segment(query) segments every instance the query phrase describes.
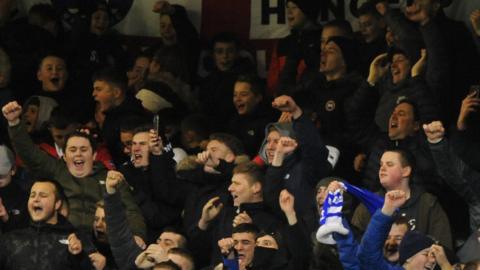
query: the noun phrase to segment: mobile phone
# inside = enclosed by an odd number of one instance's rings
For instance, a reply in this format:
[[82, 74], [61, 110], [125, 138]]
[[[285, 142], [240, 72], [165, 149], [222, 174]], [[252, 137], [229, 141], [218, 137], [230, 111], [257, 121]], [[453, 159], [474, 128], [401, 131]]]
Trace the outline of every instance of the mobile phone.
[[469, 91], [469, 95], [475, 92], [474, 98], [479, 98], [480, 96], [480, 85], [471, 85]]
[[157, 135], [159, 135], [160, 121], [158, 113], [157, 115], [154, 115], [153, 120], [153, 128], [155, 131]]

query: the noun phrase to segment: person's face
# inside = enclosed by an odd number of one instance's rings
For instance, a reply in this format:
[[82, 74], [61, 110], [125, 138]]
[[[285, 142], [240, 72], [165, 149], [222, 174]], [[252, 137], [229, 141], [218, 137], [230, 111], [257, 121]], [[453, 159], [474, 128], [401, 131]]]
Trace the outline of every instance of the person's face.
[[68, 169], [71, 174], [75, 177], [81, 178], [88, 176], [92, 172], [93, 168], [93, 163], [95, 156], [91, 145], [88, 139], [83, 137], [78, 137], [74, 136], [70, 137], [66, 143], [66, 149], [63, 157], [66, 163]]
[[382, 22], [378, 19], [372, 15], [368, 14], [364, 15], [359, 16], [359, 28], [363, 38], [367, 44], [373, 41], [379, 37], [382, 33], [384, 28]]
[[131, 132], [125, 132], [121, 131], [120, 134], [120, 140], [122, 144], [123, 148], [123, 153], [127, 156], [131, 156], [132, 141], [133, 137], [133, 133]]
[[338, 36], [343, 36], [343, 35], [342, 31], [339, 28], [330, 26], [328, 27], [323, 28], [321, 36], [321, 45], [322, 51], [325, 46], [326, 46], [327, 42], [331, 37]]
[[326, 186], [322, 186], [318, 188], [316, 196], [317, 205], [320, 207], [323, 206], [325, 199], [328, 193], [327, 191], [327, 187]]
[[43, 59], [37, 72], [37, 78], [42, 84], [42, 90], [51, 92], [60, 91], [64, 89], [68, 76], [66, 65], [63, 59], [53, 56], [49, 56]]
[[267, 234], [263, 236], [256, 239], [256, 245], [261, 247], [274, 249], [277, 250], [279, 249], [277, 241], [273, 237], [273, 236]]
[[133, 163], [134, 167], [138, 168], [145, 167], [149, 165], [149, 133], [147, 132], [141, 132], [135, 134], [132, 139], [131, 156]]
[[216, 163], [217, 165], [221, 159], [227, 161], [227, 162], [231, 162], [233, 161], [235, 157], [232, 151], [223, 143], [219, 141], [215, 140], [211, 140], [207, 145], [207, 152], [208, 150], [210, 156], [209, 157], [206, 164], [208, 166], [215, 167]]
[[7, 186], [11, 183], [12, 177], [15, 174], [15, 170], [13, 166], [12, 167], [6, 174], [2, 175], [0, 175], [0, 188], [3, 188]]
[[176, 248], [179, 247], [182, 240], [182, 236], [178, 234], [171, 232], [163, 232], [156, 241], [166, 252], [172, 248]]
[[246, 115], [252, 113], [263, 98], [259, 95], [255, 95], [251, 90], [251, 85], [246, 82], [236, 82], [234, 86], [233, 101], [235, 107], [239, 115]]
[[168, 254], [167, 256], [169, 260], [173, 261], [176, 264], [182, 269], [180, 270], [194, 270], [192, 262], [190, 261], [186, 258], [178, 254]]
[[103, 10], [98, 10], [93, 13], [91, 17], [90, 32], [96, 35], [103, 35], [108, 29], [110, 21], [109, 20], [109, 16], [107, 12]]
[[55, 143], [58, 147], [63, 149], [65, 144], [65, 139], [67, 135], [75, 131], [75, 126], [74, 124], [70, 124], [72, 125], [68, 125], [65, 129], [60, 129], [53, 127], [49, 128], [50, 133]]
[[395, 41], [395, 36], [392, 30], [388, 27], [386, 28], [385, 39], [388, 47], [394, 46], [393, 45]]
[[432, 270], [435, 268], [436, 262], [434, 256], [430, 254], [430, 250], [431, 249], [427, 248], [417, 253], [413, 256], [408, 259], [407, 260], [403, 266], [406, 270]]
[[273, 130], [268, 133], [266, 143], [266, 155], [268, 163], [271, 164], [273, 160], [276, 148], [277, 148], [278, 142], [281, 136], [279, 132], [275, 130]]
[[39, 110], [39, 106], [35, 105], [29, 104], [26, 109], [23, 113], [23, 117], [27, 130], [28, 133], [30, 133], [34, 131], [38, 118]]
[[56, 199], [55, 193], [56, 189], [52, 183], [44, 182], [35, 182], [31, 189], [30, 194], [28, 201], [28, 210], [32, 221], [37, 222], [45, 222], [51, 224], [55, 224], [57, 220], [57, 211], [61, 205], [61, 201]]
[[107, 227], [105, 219], [105, 213], [104, 208], [100, 207], [97, 207], [95, 214], [93, 228], [94, 234], [96, 238], [99, 242], [107, 243], [108, 241], [106, 234], [106, 229]]
[[322, 50], [321, 55], [320, 67], [319, 71], [324, 74], [332, 74], [341, 72], [346, 70], [346, 65], [344, 61], [342, 53], [339, 47], [333, 42], [328, 42]]
[[403, 237], [408, 230], [408, 229], [407, 225], [403, 224], [397, 225], [399, 224], [393, 224], [390, 231], [388, 236], [384, 244], [383, 251], [384, 256], [388, 261], [392, 263], [396, 263], [398, 261], [399, 257], [399, 253], [398, 249]]
[[401, 103], [395, 107], [394, 111], [393, 111], [389, 120], [388, 135], [391, 140], [399, 140], [404, 139], [409, 136], [411, 136], [419, 129], [418, 122], [415, 121], [414, 110], [413, 105], [406, 103]]
[[164, 44], [168, 46], [173, 45], [177, 43], [177, 39], [176, 32], [171, 19], [169, 15], [161, 15], [160, 18], [160, 36]]
[[398, 187], [402, 179], [409, 176], [410, 172], [410, 167], [403, 167], [401, 163], [401, 158], [399, 153], [393, 152], [385, 152], [382, 156], [380, 162], [379, 177], [381, 185], [387, 190], [392, 190]]
[[407, 18], [412, 21], [419, 22], [420, 22], [422, 17], [422, 13], [427, 15], [427, 16], [431, 18], [434, 17], [437, 12], [440, 8], [440, 5], [434, 0], [415, 0], [412, 5], [409, 6], [405, 8], [404, 13]]
[[392, 61], [390, 69], [391, 69], [392, 80], [394, 84], [397, 84], [406, 79], [410, 72], [411, 67], [410, 62], [406, 56], [402, 54], [396, 54], [392, 57]]
[[217, 42], [214, 44], [213, 51], [213, 55], [216, 68], [221, 71], [226, 71], [230, 70], [233, 66], [238, 55], [237, 53], [237, 49], [235, 43], [223, 42]]
[[242, 173], [238, 173], [233, 175], [230, 186], [229, 185], [228, 190], [231, 194], [233, 198], [234, 206], [239, 206], [244, 203], [250, 203], [255, 202], [255, 195], [261, 192], [261, 188], [258, 182], [251, 184], [249, 180], [248, 175]]
[[306, 16], [305, 15], [302, 11], [294, 2], [288, 0], [286, 8], [287, 14], [287, 18], [288, 26], [291, 28], [299, 28], [303, 26], [306, 20]]
[[102, 113], [103, 112], [107, 111], [113, 107], [114, 107], [117, 99], [120, 95], [119, 90], [115, 88], [111, 85], [105, 81], [98, 81], [98, 80], [94, 82], [92, 97], [93, 96], [95, 101], [99, 104], [99, 109]]
[[130, 87], [136, 84], [141, 82], [145, 79], [150, 63], [150, 59], [147, 57], [137, 57], [135, 61], [134, 65], [131, 70], [127, 73], [128, 81], [128, 86]]
[[243, 233], [233, 233], [232, 237], [234, 241], [234, 249], [237, 251], [240, 269], [244, 269], [252, 263], [254, 256], [254, 251], [256, 242], [255, 239], [255, 235], [251, 233], [245, 232]]

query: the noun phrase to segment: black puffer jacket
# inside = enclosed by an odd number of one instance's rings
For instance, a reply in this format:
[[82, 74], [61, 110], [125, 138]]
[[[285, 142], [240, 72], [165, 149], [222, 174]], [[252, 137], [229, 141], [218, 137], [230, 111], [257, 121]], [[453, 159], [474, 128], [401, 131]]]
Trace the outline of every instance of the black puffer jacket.
[[87, 256], [82, 253], [74, 256], [69, 253], [68, 246], [65, 242], [70, 234], [75, 232], [74, 228], [63, 216], [59, 215], [57, 224], [53, 225], [44, 223], [31, 223], [30, 227], [25, 229], [11, 232], [2, 236], [0, 240], [0, 269], [43, 269], [47, 270], [80, 269], [90, 269], [91, 265]]
[[148, 243], [155, 242], [162, 230], [167, 226], [171, 226], [180, 222], [180, 216], [183, 204], [176, 204], [175, 199], [176, 195], [172, 193], [178, 192], [175, 188], [175, 175], [173, 155], [171, 151], [158, 155], [149, 154], [149, 168], [136, 168], [129, 162], [119, 169], [124, 175], [126, 180], [130, 186], [133, 198], [140, 209], [145, 219], [147, 227], [147, 239]]
[[272, 63], [277, 60], [277, 65], [271, 65], [269, 72], [269, 77], [270, 81], [274, 73], [278, 73], [278, 85], [271, 82], [269, 86], [275, 87], [274, 91], [279, 95], [285, 94], [290, 96], [295, 91], [297, 79], [299, 74], [297, 74], [299, 64], [303, 61], [306, 72], [314, 72], [318, 70], [320, 57], [320, 38], [322, 29], [318, 25], [310, 24], [300, 30], [292, 29], [291, 34], [279, 41], [276, 50], [275, 59], [272, 59]]

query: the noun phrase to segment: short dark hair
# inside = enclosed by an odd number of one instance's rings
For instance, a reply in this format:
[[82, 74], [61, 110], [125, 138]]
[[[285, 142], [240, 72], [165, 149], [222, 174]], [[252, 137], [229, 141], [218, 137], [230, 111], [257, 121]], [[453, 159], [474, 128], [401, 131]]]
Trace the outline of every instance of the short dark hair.
[[49, 121], [48, 120], [48, 125], [50, 128], [65, 129], [70, 125], [76, 124], [76, 122], [68, 111], [64, 109], [59, 106], [58, 106], [52, 110]]
[[126, 72], [122, 72], [115, 68], [105, 68], [98, 71], [93, 75], [92, 80], [93, 82], [98, 81], [104, 81], [118, 88], [124, 93], [125, 93], [128, 85], [128, 80], [125, 73]]
[[243, 223], [237, 226], [232, 229], [232, 235], [236, 233], [250, 233], [254, 234], [255, 238], [255, 240], [260, 233], [260, 232], [259, 228], [254, 224], [250, 223]]
[[172, 270], [181, 270], [181, 268], [176, 264], [173, 261], [169, 260], [167, 261], [161, 262], [155, 265], [154, 268], [159, 267], [161, 267], [165, 269]]
[[383, 17], [378, 11], [376, 8], [376, 4], [375, 3], [371, 1], [368, 1], [364, 3], [358, 8], [358, 16], [369, 15], [370, 15], [376, 18], [376, 19], [380, 19]]
[[134, 129], [132, 133], [134, 134], [132, 135], [136, 135], [138, 133], [142, 133], [147, 132], [148, 134], [153, 127], [152, 124], [144, 124], [140, 126], [139, 126]]
[[55, 196], [55, 201], [63, 201], [61, 202], [67, 201], [67, 197], [66, 196], [63, 188], [60, 184], [60, 183], [55, 180], [46, 178], [39, 178], [33, 182], [33, 184], [38, 183], [48, 183], [52, 184], [55, 188], [54, 194]]
[[80, 131], [74, 131], [66, 136], [65, 139], [65, 144], [62, 150], [63, 150], [64, 153], [66, 153], [66, 149], [68, 144], [69, 139], [73, 137], [79, 137], [84, 138], [88, 140], [92, 148], [92, 153], [94, 153], [96, 151], [97, 147], [97, 143], [95, 139], [90, 135]]
[[123, 132], [132, 132], [138, 127], [144, 125], [149, 122], [147, 120], [141, 117], [137, 116], [130, 116], [123, 118], [120, 124], [120, 131]]
[[256, 74], [247, 73], [245, 74], [241, 74], [237, 77], [236, 82], [242, 82], [250, 84], [250, 90], [253, 94], [257, 96], [259, 95], [263, 96], [264, 94], [265, 85]]
[[400, 162], [403, 167], [410, 167], [412, 171], [410, 175], [410, 177], [414, 175], [413, 174], [416, 164], [416, 162], [415, 158], [412, 153], [408, 149], [397, 147], [393, 147], [391, 148], [387, 148], [384, 152], [384, 153], [388, 152], [392, 152], [397, 153], [400, 157]]
[[184, 249], [186, 249], [187, 245], [187, 239], [185, 235], [182, 231], [175, 227], [171, 226], [169, 226], [164, 229], [162, 233], [168, 232], [171, 233], [176, 234], [181, 236], [181, 241], [179, 244], [179, 248]]
[[190, 78], [189, 70], [187, 66], [185, 56], [181, 49], [177, 46], [163, 46], [154, 53], [152, 60], [159, 64], [162, 72], [168, 72], [181, 79], [184, 81], [188, 82]]
[[324, 29], [328, 27], [333, 27], [338, 29], [342, 32], [341, 34], [342, 36], [350, 38], [354, 38], [354, 33], [351, 25], [350, 22], [344, 19], [334, 19], [324, 24], [323, 27]]
[[240, 42], [235, 33], [231, 32], [220, 32], [213, 36], [211, 43], [211, 49], [213, 50], [216, 43], [233, 43], [238, 51], [240, 44]]
[[263, 185], [265, 178], [265, 176], [262, 170], [256, 163], [252, 162], [244, 162], [246, 163], [241, 163], [234, 167], [233, 172], [233, 174], [243, 174], [247, 175], [249, 180], [249, 184], [253, 184], [257, 182], [258, 182]]
[[225, 133], [214, 133], [210, 135], [209, 139], [218, 141], [224, 144], [236, 155], [241, 155], [245, 153], [243, 145], [241, 141], [236, 137], [232, 135]]
[[393, 223], [394, 224], [398, 226], [403, 225], [405, 225], [407, 227], [407, 231], [411, 229], [408, 218], [404, 216], [398, 215], [395, 219]]
[[44, 53], [41, 57], [39, 62], [38, 63], [38, 69], [40, 69], [42, 64], [46, 58], [51, 57], [62, 59], [65, 64], [65, 68], [67, 69], [68, 72], [68, 66], [66, 64], [66, 58], [61, 54], [57, 52], [53, 51], [51, 51]]
[[400, 98], [398, 99], [395, 107], [399, 105], [404, 103], [408, 104], [412, 106], [414, 115], [414, 119], [415, 121], [419, 121], [420, 119], [420, 115], [418, 109], [417, 103], [411, 99], [404, 97], [405, 98]]
[[184, 248], [179, 247], [177, 248], [173, 248], [169, 249], [168, 254], [175, 254], [180, 256], [187, 260], [192, 264], [194, 270], [195, 268], [195, 262], [192, 254], [191, 253], [191, 252]]
[[190, 114], [185, 117], [182, 121], [180, 127], [182, 132], [190, 131], [194, 131], [197, 138], [201, 140], [206, 139], [209, 137], [210, 131], [210, 123], [209, 119], [206, 115], [200, 114]]

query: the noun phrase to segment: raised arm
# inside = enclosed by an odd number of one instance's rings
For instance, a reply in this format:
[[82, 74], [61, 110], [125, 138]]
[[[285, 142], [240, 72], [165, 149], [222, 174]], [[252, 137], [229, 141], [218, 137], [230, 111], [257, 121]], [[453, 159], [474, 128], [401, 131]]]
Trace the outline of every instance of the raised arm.
[[375, 213], [372, 218], [363, 237], [357, 253], [361, 269], [389, 269], [387, 261], [383, 258], [383, 246], [393, 223], [393, 216], [396, 210], [406, 202], [406, 196], [405, 192], [398, 190], [388, 192], [385, 196], [385, 200], [383, 208]]
[[112, 175], [107, 176], [106, 183], [106, 193], [104, 198], [105, 202], [105, 215], [107, 226], [107, 233], [112, 252], [116, 260], [117, 265], [125, 266], [125, 269], [135, 269], [135, 260], [142, 250], [135, 241], [133, 231], [129, 226], [125, 207], [118, 191], [120, 183], [124, 181], [119, 175]]
[[330, 158], [329, 153], [323, 141], [313, 123], [304, 115], [302, 110], [290, 96], [279, 96], [272, 102], [272, 106], [283, 112], [289, 112], [292, 114], [293, 122], [293, 127], [298, 145], [301, 155], [302, 162], [304, 165], [303, 178], [313, 187], [314, 187], [318, 179], [325, 177], [329, 174], [333, 167], [334, 157]]
[[39, 149], [33, 142], [28, 133], [25, 126], [21, 120], [22, 107], [15, 101], [11, 101], [2, 108], [2, 112], [7, 121], [8, 121], [9, 129], [8, 128], [10, 139], [16, 152], [27, 166], [30, 170], [45, 172], [53, 176], [58, 167], [62, 165], [62, 161], [55, 159]]

